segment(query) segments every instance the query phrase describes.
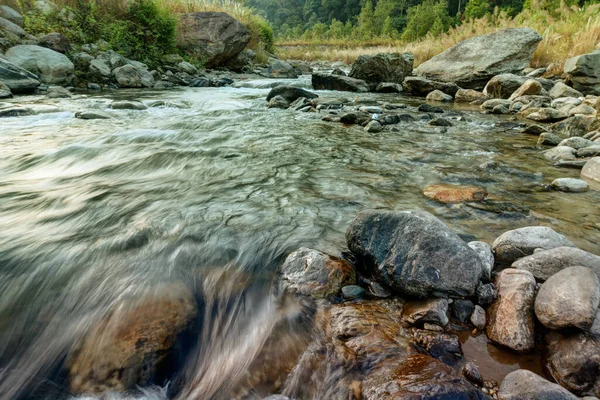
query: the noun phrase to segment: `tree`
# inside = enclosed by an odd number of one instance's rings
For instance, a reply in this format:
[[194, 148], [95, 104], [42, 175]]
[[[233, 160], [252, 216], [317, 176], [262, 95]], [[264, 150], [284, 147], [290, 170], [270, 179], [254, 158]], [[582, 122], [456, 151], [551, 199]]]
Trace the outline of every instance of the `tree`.
[[371, 38], [376, 32], [376, 25], [374, 15], [373, 8], [371, 0], [367, 0], [361, 10], [361, 12], [358, 18], [358, 25], [359, 33], [362, 38]]
[[402, 36], [403, 40], [413, 41], [425, 36], [430, 32], [434, 35], [438, 35], [448, 30], [451, 25], [452, 20], [448, 13], [447, 4], [446, 0], [441, 0], [437, 2], [434, 0], [426, 0], [419, 5], [412, 7], [408, 10], [408, 19], [406, 28]]
[[491, 11], [492, 6], [488, 0], [470, 0], [467, 5], [465, 9], [465, 19], [478, 19], [482, 17]]

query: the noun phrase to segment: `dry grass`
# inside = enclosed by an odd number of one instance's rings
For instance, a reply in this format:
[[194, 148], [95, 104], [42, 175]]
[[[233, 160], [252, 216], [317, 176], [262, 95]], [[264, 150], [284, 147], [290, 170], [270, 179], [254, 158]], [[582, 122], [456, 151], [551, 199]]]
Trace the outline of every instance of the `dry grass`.
[[543, 39], [533, 57], [532, 67], [546, 66], [552, 63], [562, 64], [568, 58], [593, 51], [600, 40], [600, 3], [580, 10], [571, 9], [564, 7], [560, 10], [559, 17], [555, 18], [545, 11], [525, 11], [512, 19], [501, 13], [496, 15], [465, 23], [436, 38], [430, 37], [414, 43], [406, 43], [399, 41], [382, 40], [350, 45], [339, 40], [319, 43], [293, 42], [280, 43], [278, 53], [281, 57], [290, 59], [343, 61], [351, 64], [359, 55], [386, 52], [412, 52], [415, 56], [415, 65], [422, 63], [465, 39], [510, 27], [530, 27], [542, 35]]

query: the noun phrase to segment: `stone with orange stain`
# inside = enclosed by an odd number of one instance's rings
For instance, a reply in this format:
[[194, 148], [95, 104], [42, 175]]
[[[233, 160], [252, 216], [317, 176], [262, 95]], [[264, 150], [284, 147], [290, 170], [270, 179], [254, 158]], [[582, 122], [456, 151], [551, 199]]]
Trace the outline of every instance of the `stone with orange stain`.
[[479, 201], [484, 200], [488, 194], [484, 189], [473, 186], [464, 186], [445, 184], [436, 184], [428, 186], [424, 189], [423, 194], [430, 199], [445, 203], [455, 203]]

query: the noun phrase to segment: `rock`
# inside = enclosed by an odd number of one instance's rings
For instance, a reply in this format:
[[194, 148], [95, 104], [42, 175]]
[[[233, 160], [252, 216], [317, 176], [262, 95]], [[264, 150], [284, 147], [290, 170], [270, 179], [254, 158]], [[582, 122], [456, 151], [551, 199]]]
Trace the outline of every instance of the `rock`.
[[314, 99], [319, 97], [317, 95], [304, 89], [289, 86], [282, 85], [274, 88], [270, 91], [266, 99], [267, 101], [271, 100], [274, 96], [281, 96], [291, 103], [298, 99], [303, 97], [307, 99]]
[[492, 249], [490, 245], [484, 242], [478, 241], [473, 241], [468, 243], [468, 246], [479, 256], [482, 261], [482, 267], [483, 265], [482, 274], [482, 278], [489, 281], [491, 278], [491, 272], [494, 266], [494, 257]]
[[600, 257], [593, 254], [574, 247], [557, 247], [548, 250], [536, 252], [528, 257], [524, 257], [512, 264], [513, 269], [514, 268], [530, 271], [538, 281], [545, 281], [553, 275], [566, 268], [573, 266], [583, 266], [592, 269], [600, 276]]
[[451, 123], [448, 119], [442, 118], [435, 118], [430, 121], [429, 121], [428, 125], [432, 126], [443, 127], [449, 127], [453, 126], [452, 121]]
[[302, 61], [290, 61], [290, 63], [294, 68], [298, 74], [299, 75], [310, 75], [312, 74], [314, 70], [313, 69], [308, 62]]
[[600, 157], [594, 157], [587, 162], [583, 168], [580, 175], [584, 178], [598, 182], [600, 182]]
[[565, 119], [569, 116], [565, 111], [561, 110], [557, 110], [553, 108], [540, 108], [536, 109], [528, 109], [534, 111], [524, 116], [529, 119], [541, 122], [556, 122]]
[[540, 145], [556, 146], [562, 141], [561, 137], [549, 132], [546, 132], [541, 134], [539, 138], [537, 143]]
[[422, 77], [416, 77], [410, 76], [405, 78], [403, 85], [404, 89], [409, 93], [416, 96], [425, 96], [434, 90], [438, 90], [453, 97], [458, 91], [460, 87], [452, 82], [443, 82], [430, 80]]
[[346, 240], [349, 248], [357, 257], [366, 273], [379, 277], [384, 284], [401, 292], [422, 297], [439, 294], [462, 296], [469, 296], [474, 294], [481, 275], [482, 263], [473, 251], [453, 232], [434, 216], [423, 211], [408, 211], [396, 212], [376, 210], [368, 210], [360, 213], [352, 222], [346, 232]]
[[79, 71], [84, 73], [88, 72], [90, 64], [94, 57], [84, 52], [78, 52], [71, 55], [71, 59], [75, 67], [75, 71]]
[[479, 101], [483, 102], [489, 98], [482, 92], [471, 89], [459, 89], [455, 95], [455, 102], [463, 102], [470, 103], [475, 101]]
[[9, 87], [5, 85], [1, 80], [0, 82], [0, 99], [12, 98], [14, 96], [13, 95]]
[[43, 47], [32, 45], [19, 45], [9, 49], [5, 54], [5, 58], [10, 62], [38, 76], [42, 82], [46, 84], [65, 85], [70, 84], [74, 77], [74, 65], [65, 55]]
[[0, 33], [4, 31], [8, 33], [9, 35], [13, 35], [17, 37], [17, 38], [21, 38], [27, 35], [26, 31], [20, 26], [12, 22], [11, 21], [0, 16]]
[[102, 89], [100, 85], [95, 83], [91, 83], [91, 82], [87, 84], [87, 89], [89, 90], [96, 91], [100, 91]]
[[289, 63], [281, 60], [274, 60], [267, 69], [265, 75], [270, 78], [278, 78], [295, 79], [299, 76], [296, 69]]
[[536, 284], [533, 275], [527, 271], [512, 269], [505, 269], [497, 275], [495, 285], [498, 291], [498, 299], [492, 304], [488, 310], [487, 318], [488, 322], [486, 332], [489, 339], [518, 352], [527, 352], [534, 348], [534, 331], [533, 308]]
[[49, 87], [47, 93], [46, 97], [51, 99], [64, 98], [69, 98], [73, 97], [70, 91], [60, 86], [52, 86], [54, 87]]
[[530, 64], [531, 58], [542, 37], [533, 30], [526, 28], [511, 28], [500, 30], [490, 34], [479, 36], [465, 40], [417, 67], [416, 71], [417, 75], [430, 79], [446, 82], [453, 82], [464, 88], [481, 90], [491, 78], [499, 74], [508, 73], [518, 73]]
[[22, 15], [14, 9], [6, 5], [0, 5], [0, 17], [5, 19], [17, 25], [22, 28], [24, 23], [24, 20]]
[[289, 108], [290, 104], [287, 99], [282, 96], [278, 95], [269, 100], [267, 106], [268, 108], [272, 108], [285, 109]]
[[497, 299], [497, 292], [493, 283], [489, 283], [487, 284], [480, 284], [476, 291], [477, 300], [478, 304], [483, 305], [481, 306], [486, 306], [490, 304]]
[[109, 63], [105, 60], [99, 59], [95, 59], [90, 62], [89, 67], [89, 71], [91, 79], [96, 79], [102, 82], [106, 82], [110, 79], [111, 75], [111, 69]]
[[87, 120], [100, 119], [110, 119], [111, 117], [110, 115], [104, 112], [100, 111], [81, 111], [83, 112], [79, 112], [75, 113], [75, 117], [79, 119]]
[[550, 277], [540, 288], [535, 301], [535, 312], [539, 321], [548, 328], [558, 330], [571, 327], [576, 327], [588, 332], [594, 322], [600, 301], [600, 282], [596, 273], [589, 268], [578, 266], [573, 266], [563, 269]]
[[499, 398], [503, 400], [535, 400], [539, 399], [548, 400], [578, 400], [578, 398], [567, 390], [560, 386], [547, 380], [533, 372], [524, 369], [520, 369], [510, 373], [505, 377], [500, 386], [498, 394]]
[[451, 312], [452, 316], [462, 323], [466, 323], [468, 321], [474, 310], [474, 304], [470, 300], [459, 299], [452, 301], [451, 308]]
[[580, 115], [576, 115], [570, 117], [563, 121], [554, 124], [549, 128], [553, 133], [565, 138], [577, 136], [582, 137], [586, 135], [589, 132], [600, 128], [600, 121], [594, 117]]
[[448, 95], [443, 92], [439, 90], [434, 90], [427, 95], [426, 98], [427, 101], [438, 102], [451, 102], [453, 101], [453, 97], [449, 95]]
[[171, 354], [179, 335], [189, 327], [197, 313], [194, 295], [183, 285], [170, 285], [161, 288], [158, 293], [139, 300], [133, 305], [124, 305], [115, 309], [87, 333], [69, 356], [67, 362], [70, 390], [74, 394], [92, 394], [110, 391], [121, 392], [134, 389], [139, 385], [149, 384], [156, 374], [161, 373], [161, 362]]
[[484, 200], [488, 193], [484, 189], [472, 186], [462, 186], [446, 184], [436, 184], [428, 186], [424, 189], [423, 193], [427, 198], [444, 203], [456, 203], [478, 201]]
[[366, 125], [364, 129], [366, 132], [373, 133], [378, 133], [382, 131], [383, 131], [384, 127], [377, 121], [373, 120]]
[[546, 334], [547, 350], [547, 361], [550, 372], [560, 385], [577, 395], [582, 396], [600, 396], [600, 335], [596, 335], [585, 333], [574, 333], [570, 335], [564, 335], [554, 331]]
[[583, 97], [582, 93], [565, 84], [562, 82], [557, 82], [554, 86], [549, 92], [550, 97], [554, 99], [563, 98], [574, 98]]
[[382, 53], [374, 55], [360, 55], [353, 64], [349, 76], [353, 78], [363, 80], [370, 83], [376, 83], [389, 82], [398, 84], [402, 84], [406, 76], [410, 75], [413, 69], [414, 57], [411, 53]]
[[600, 53], [596, 52], [592, 52], [592, 53], [581, 55], [568, 59], [564, 64], [564, 72], [569, 78], [573, 85], [573, 88], [584, 94], [600, 95]]
[[420, 112], [431, 113], [444, 113], [444, 111], [442, 108], [428, 104], [423, 104], [419, 106], [417, 110]]
[[557, 147], [547, 150], [543, 153], [545, 158], [551, 161], [574, 160], [576, 157], [576, 152], [573, 148], [565, 146], [557, 146]]
[[581, 104], [581, 105], [573, 107], [568, 111], [568, 115], [570, 116], [577, 115], [595, 115], [596, 113], [596, 109], [590, 106], [585, 104]]
[[600, 155], [600, 144], [597, 144], [577, 150], [577, 156], [580, 157], [592, 157]]
[[50, 33], [46, 35], [39, 40], [38, 45], [43, 47], [48, 48], [54, 51], [64, 54], [68, 53], [71, 49], [70, 43], [68, 39], [60, 33], [54, 32], [55, 33]]
[[571, 247], [575, 247], [569, 240], [562, 235], [555, 232], [552, 228], [541, 226], [531, 226], [508, 231], [496, 239], [492, 245], [497, 261], [504, 263], [512, 263], [518, 259], [533, 254], [535, 249], [551, 249], [564, 246]]
[[571, 137], [561, 141], [558, 146], [567, 146], [577, 150], [583, 148], [587, 147], [592, 146], [595, 144], [593, 141], [586, 139], [582, 137]]
[[31, 93], [41, 84], [37, 76], [22, 68], [15, 65], [0, 57], [0, 81], [4, 83], [9, 88], [12, 93], [17, 94]]
[[331, 75], [323, 73], [312, 73], [312, 85], [315, 90], [332, 90], [356, 92], [369, 92], [369, 87], [365, 81], [356, 79], [349, 77], [337, 75]]
[[125, 100], [121, 101], [113, 101], [110, 105], [111, 109], [122, 110], [146, 110], [148, 107], [144, 104], [138, 101], [132, 101]]
[[479, 386], [483, 386], [484, 382], [476, 365], [471, 362], [467, 362], [464, 366], [462, 370], [462, 375], [468, 380], [475, 385]]
[[340, 115], [340, 122], [344, 124], [350, 124], [348, 125], [356, 124], [365, 125], [371, 121], [371, 117], [368, 113], [354, 112], [350, 112]]
[[513, 100], [522, 96], [539, 95], [543, 92], [543, 88], [541, 84], [537, 80], [533, 79], [528, 79], [516, 90], [513, 93], [508, 99]]
[[489, 80], [483, 91], [484, 94], [490, 98], [497, 99], [509, 99], [513, 93], [515, 93], [528, 79], [520, 75], [508, 74], [502, 74], [495, 76]]
[[508, 108], [504, 105], [498, 105], [492, 109], [492, 114], [501, 115], [505, 115], [510, 113], [510, 109]]
[[553, 181], [551, 185], [552, 188], [559, 191], [577, 193], [585, 192], [589, 190], [589, 185], [584, 181], [579, 179], [569, 178], [558, 178]]
[[445, 299], [429, 299], [425, 300], [408, 302], [405, 306], [403, 312], [403, 317], [412, 325], [427, 323], [432, 323], [442, 327], [446, 326], [449, 322], [447, 314], [448, 310], [448, 301]]
[[130, 64], [116, 68], [113, 72], [114, 77], [120, 87], [125, 88], [133, 88], [152, 87], [154, 83], [153, 77], [151, 82], [143, 82], [139, 69]]
[[471, 323], [479, 330], [483, 330], [485, 328], [486, 324], [486, 313], [484, 309], [480, 306], [476, 305], [470, 318]]
[[577, 106], [583, 103], [582, 102], [579, 98], [569, 97], [560, 97], [555, 99], [551, 102], [551, 106], [554, 108], [560, 109], [567, 106]]
[[348, 285], [343, 287], [342, 288], [342, 294], [345, 300], [354, 300], [363, 297], [365, 290], [359, 286], [355, 285]]
[[535, 125], [530, 125], [526, 128], [523, 131], [523, 133], [531, 134], [535, 135], [539, 135], [547, 131], [545, 128], [539, 125], [533, 124]]
[[229, 70], [240, 73], [245, 71], [251, 69], [254, 62], [256, 58], [256, 51], [249, 49], [245, 49], [237, 55], [227, 61], [225, 65]]
[[236, 56], [244, 49], [249, 42], [251, 37], [250, 32], [239, 22], [224, 12], [194, 12], [180, 15], [177, 47], [197, 57], [204, 62], [207, 67], [219, 66]]
[[499, 106], [503, 106], [507, 107], [511, 106], [512, 102], [510, 100], [500, 99], [489, 99], [491, 100], [487, 100], [480, 105], [480, 108], [483, 109], [491, 110]]
[[353, 268], [347, 261], [333, 257], [319, 251], [306, 248], [301, 248], [288, 256], [280, 268], [280, 288], [305, 296], [311, 296], [317, 298], [326, 298], [338, 295], [344, 286], [356, 284], [356, 276]]
[[383, 83], [378, 84], [375, 90], [375, 92], [380, 93], [401, 93], [403, 92], [403, 88], [401, 84], [383, 82]]

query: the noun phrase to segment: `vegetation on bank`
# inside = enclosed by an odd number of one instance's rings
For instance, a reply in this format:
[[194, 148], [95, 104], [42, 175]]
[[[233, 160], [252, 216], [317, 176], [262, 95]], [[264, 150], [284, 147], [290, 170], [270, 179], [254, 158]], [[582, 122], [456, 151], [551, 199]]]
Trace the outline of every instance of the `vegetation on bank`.
[[[291, 59], [343, 61], [351, 64], [360, 54], [373, 54], [383, 52], [398, 52], [411, 51], [415, 56], [415, 65], [420, 64], [461, 41], [467, 38], [492, 32], [500, 29], [514, 27], [529, 27], [540, 33], [543, 39], [533, 57], [532, 66], [546, 66], [552, 63], [562, 64], [565, 60], [573, 56], [591, 52], [600, 41], [600, 4], [588, 4], [581, 7], [562, 3], [557, 9], [547, 9], [532, 0], [528, 0], [531, 5], [526, 4], [524, 9], [514, 16], [507, 10], [501, 10], [497, 6], [491, 14], [486, 7], [486, 13], [479, 17], [466, 19], [445, 31], [436, 28], [428, 31], [425, 35], [418, 34], [414, 36], [405, 32], [401, 35], [373, 35], [369, 39], [352, 29], [347, 30], [348, 37], [337, 35], [335, 30], [313, 31], [303, 34], [298, 38], [279, 37], [279, 55], [283, 58]], [[420, 9], [415, 15], [420, 20], [427, 11]], [[480, 3], [486, 0], [470, 0]], [[406, 26], [411, 26], [411, 19]]]
[[228, 0], [219, 1], [197, 0], [59, 0], [53, 1], [58, 7], [48, 12], [35, 7], [34, 0], [18, 0], [19, 7], [24, 15], [26, 31], [34, 35], [55, 32], [59, 32], [69, 39], [72, 44], [80, 45], [88, 43], [103, 43], [104, 50], [113, 49], [128, 57], [154, 65], [158, 63], [164, 55], [177, 52], [176, 45], [178, 13], [205, 11], [222, 11], [231, 15], [247, 27], [251, 34], [250, 48], [256, 50], [259, 54], [273, 51], [274, 41], [273, 30], [266, 20], [241, 4]]

